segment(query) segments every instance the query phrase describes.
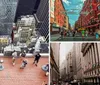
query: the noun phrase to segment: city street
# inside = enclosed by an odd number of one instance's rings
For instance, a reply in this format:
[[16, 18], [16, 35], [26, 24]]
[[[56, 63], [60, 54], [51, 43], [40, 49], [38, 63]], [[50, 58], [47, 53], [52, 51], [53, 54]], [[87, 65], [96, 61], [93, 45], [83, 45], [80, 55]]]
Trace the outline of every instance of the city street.
[[28, 64], [24, 69], [20, 69], [21, 61], [21, 60], [19, 57], [16, 61], [16, 65], [14, 66], [12, 66], [12, 58], [4, 57], [0, 57], [0, 61], [2, 59], [4, 60], [3, 67], [4, 65], [4, 70], [0, 71], [0, 85], [42, 85], [42, 84], [45, 80], [45, 83], [48, 83], [48, 77], [45, 76], [45, 72], [41, 69], [42, 66], [48, 63], [48, 57], [42, 57], [39, 62], [37, 68], [36, 66], [32, 64], [34, 59], [35, 58], [27, 58], [28, 60]]
[[95, 36], [90, 36], [82, 38], [80, 34], [79, 36], [79, 34], [74, 37], [70, 36], [71, 37], [67, 36], [61, 37], [61, 35], [59, 34], [54, 34], [56, 35], [51, 35], [51, 41], [98, 41], [100, 39], [96, 39]]
[[[74, 43], [72, 42], [68, 43], [64, 43], [58, 42], [60, 43], [51, 43], [50, 46], [51, 44], [50, 48], [51, 46], [50, 53], [51, 51], [50, 56], [50, 63], [51, 67], [50, 71], [51, 69], [50, 75], [51, 81], [51, 85], [53, 84], [58, 85], [100, 85], [100, 55], [99, 57], [100, 53], [100, 43]], [[70, 84], [65, 84], [68, 82]], [[53, 67], [54, 66], [56, 67]]]
[[79, 37], [65, 37], [63, 38], [59, 38], [55, 41], [96, 41], [95, 37], [83, 37], [85, 38]]
[[[76, 1], [70, 0], [68, 2], [65, 0], [63, 0], [59, 2], [54, 0], [54, 1], [51, 0], [51, 5], [50, 16], [51, 14], [50, 19], [50, 27], [51, 41], [100, 41], [100, 20], [99, 18], [100, 14], [100, 10], [99, 12], [100, 8], [99, 7], [100, 1], [90, 0], [79, 0], [75, 2]], [[68, 35], [72, 35], [78, 33], [79, 33], [77, 37], [75, 36], [76, 37], [68, 36], [63, 38], [59, 38], [61, 34], [62, 36], [67, 34], [68, 32]], [[89, 36], [84, 38], [81, 37], [87, 35], [85, 36], [89, 35], [93, 35], [91, 36]], [[59, 4], [62, 7], [60, 8], [59, 9]], [[91, 13], [91, 9], [92, 11], [94, 13]], [[89, 5], [90, 7], [90, 8], [88, 7]]]

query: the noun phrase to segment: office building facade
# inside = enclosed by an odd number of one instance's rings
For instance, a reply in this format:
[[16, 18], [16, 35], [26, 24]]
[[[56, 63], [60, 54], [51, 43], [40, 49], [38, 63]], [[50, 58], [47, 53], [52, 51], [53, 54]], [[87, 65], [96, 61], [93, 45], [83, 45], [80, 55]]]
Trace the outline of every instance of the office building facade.
[[100, 50], [99, 52], [100, 48], [100, 43], [83, 43], [82, 46], [82, 50], [84, 61], [84, 81], [90, 83], [94, 84], [98, 84], [99, 85], [100, 83]]
[[44, 36], [47, 40], [48, 42], [49, 38], [49, 0], [41, 0], [38, 8], [36, 14], [34, 14], [36, 21], [36, 30], [40, 31], [39, 32], [39, 35]]
[[0, 23], [1, 21], [0, 26], [1, 30], [0, 28], [0, 34], [3, 35], [10, 35], [12, 31], [11, 31], [13, 27], [13, 24], [15, 16], [17, 6], [18, 0], [0, 0], [0, 12], [1, 10], [0, 15]]
[[51, 43], [50, 54], [50, 83], [53, 84], [59, 85], [59, 79], [60, 75], [59, 68], [59, 59], [60, 57], [59, 56], [60, 52], [59, 54], [60, 50], [60, 44], [58, 43]]

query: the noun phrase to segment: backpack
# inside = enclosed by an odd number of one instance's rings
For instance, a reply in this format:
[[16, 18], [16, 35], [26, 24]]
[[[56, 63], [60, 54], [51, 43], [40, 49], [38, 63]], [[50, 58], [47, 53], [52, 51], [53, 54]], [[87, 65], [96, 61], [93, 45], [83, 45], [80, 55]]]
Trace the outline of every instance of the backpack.
[[23, 60], [23, 62], [26, 66], [27, 62], [27, 61]]
[[38, 59], [42, 56], [40, 55], [36, 55], [35, 58]]
[[22, 53], [21, 56], [24, 57], [27, 55], [24, 53]]

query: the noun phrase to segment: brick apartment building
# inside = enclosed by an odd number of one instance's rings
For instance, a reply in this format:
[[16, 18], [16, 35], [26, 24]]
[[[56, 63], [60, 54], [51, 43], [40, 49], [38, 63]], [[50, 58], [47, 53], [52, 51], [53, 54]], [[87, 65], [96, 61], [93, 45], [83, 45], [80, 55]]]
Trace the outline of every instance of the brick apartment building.
[[[69, 19], [67, 19], [67, 15], [66, 15], [64, 6], [62, 0], [51, 0], [50, 3], [50, 8], [51, 8], [50, 12], [51, 10], [50, 15], [50, 23], [51, 25], [50, 30], [52, 34], [54, 34], [58, 33], [63, 29], [65, 24], [67, 24], [68, 21], [65, 21]], [[53, 8], [53, 6], [54, 6], [54, 7]], [[65, 27], [66, 27], [66, 26], [65, 25]]]
[[97, 30], [95, 29], [100, 29], [100, 0], [86, 0], [84, 3], [83, 7], [80, 13], [80, 15], [77, 21], [76, 22], [76, 28], [80, 29], [85, 28], [83, 29], [90, 31], [88, 32], [92, 31], [90, 32], [94, 32]]

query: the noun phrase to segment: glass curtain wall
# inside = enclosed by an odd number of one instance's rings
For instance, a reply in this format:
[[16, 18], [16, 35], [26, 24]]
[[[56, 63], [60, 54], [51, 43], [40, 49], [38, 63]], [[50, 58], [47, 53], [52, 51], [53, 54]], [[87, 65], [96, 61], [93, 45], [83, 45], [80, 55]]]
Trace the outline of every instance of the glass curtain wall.
[[4, 34], [8, 35], [11, 34], [13, 22], [14, 22], [15, 15], [16, 11], [17, 5], [18, 0], [0, 0], [0, 35], [6, 35]]

